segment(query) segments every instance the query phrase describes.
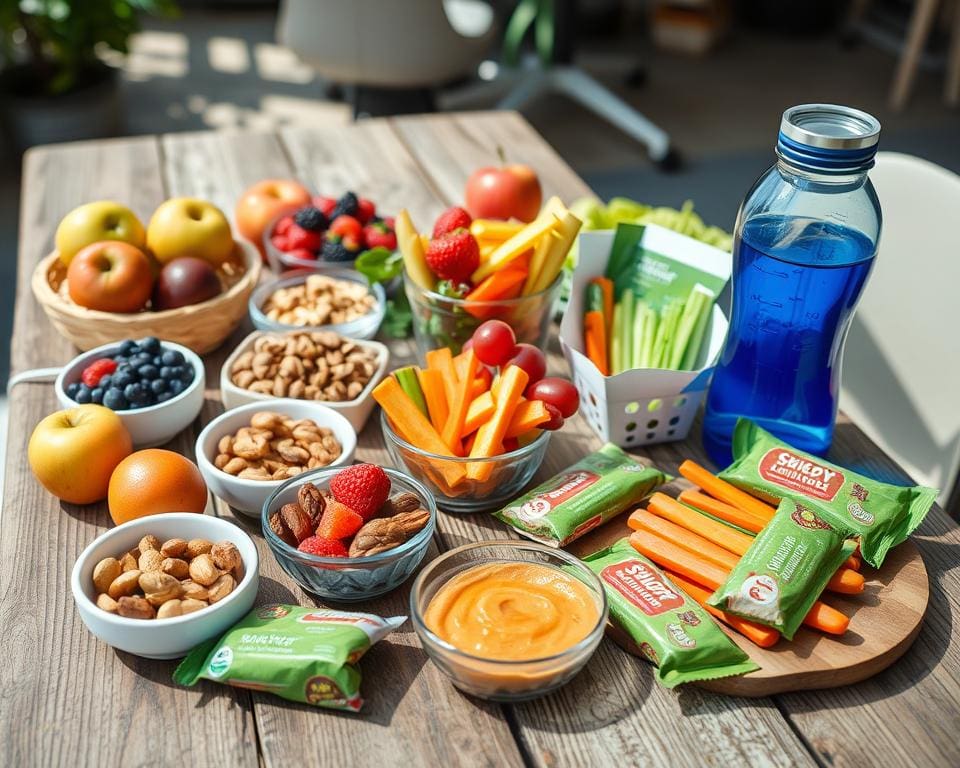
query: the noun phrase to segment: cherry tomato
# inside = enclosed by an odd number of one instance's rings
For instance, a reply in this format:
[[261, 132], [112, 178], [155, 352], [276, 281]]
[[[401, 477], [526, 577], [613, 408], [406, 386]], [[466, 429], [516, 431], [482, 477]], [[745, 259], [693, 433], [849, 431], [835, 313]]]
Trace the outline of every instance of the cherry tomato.
[[539, 380], [528, 386], [525, 394], [528, 399], [540, 400], [557, 408], [564, 418], [570, 418], [577, 412], [579, 405], [579, 395], [577, 389], [569, 380], [556, 377], [550, 377]]
[[559, 409], [549, 403], [545, 403], [545, 407], [551, 416], [550, 420], [539, 425], [538, 428], [552, 431], [561, 428], [564, 423], [564, 419]]
[[517, 365], [527, 372], [529, 379], [529, 383], [538, 382], [543, 378], [546, 372], [546, 360], [544, 354], [537, 348], [529, 344], [522, 343], [517, 345], [514, 355], [507, 361], [507, 365]]
[[515, 437], [510, 437], [503, 440], [503, 452], [506, 453], [514, 451], [519, 449], [519, 440]]
[[497, 366], [504, 365], [516, 352], [517, 347], [515, 335], [511, 327], [503, 321], [497, 320], [490, 320], [481, 324], [474, 332], [472, 337], [473, 347], [478, 358], [484, 365]]

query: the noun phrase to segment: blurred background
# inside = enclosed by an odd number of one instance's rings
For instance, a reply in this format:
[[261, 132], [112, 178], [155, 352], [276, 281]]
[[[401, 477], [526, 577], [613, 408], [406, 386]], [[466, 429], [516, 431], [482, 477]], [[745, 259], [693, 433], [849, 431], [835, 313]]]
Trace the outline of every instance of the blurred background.
[[0, 185], [0, 378], [6, 379], [16, 259], [21, 152], [31, 144], [105, 136], [196, 130], [258, 130], [417, 111], [516, 107], [603, 199], [619, 194], [653, 204], [676, 206], [691, 198], [705, 221], [731, 231], [738, 204], [751, 183], [770, 164], [781, 111], [792, 104], [820, 101], [852, 105], [876, 115], [883, 124], [881, 149], [904, 151], [960, 172], [960, 2], [949, 0], [529, 0], [293, 0], [287, 2], [168, 0], [0, 0], [0, 126], [4, 132]]

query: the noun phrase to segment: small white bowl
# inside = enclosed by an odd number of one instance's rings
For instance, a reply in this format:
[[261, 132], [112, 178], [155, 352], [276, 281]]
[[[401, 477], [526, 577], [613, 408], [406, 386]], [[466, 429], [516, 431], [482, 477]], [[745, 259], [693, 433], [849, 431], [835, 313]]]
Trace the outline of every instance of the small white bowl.
[[[377, 356], [377, 366], [370, 380], [358, 396], [354, 400], [336, 402], [324, 401], [302, 401], [320, 403], [344, 416], [358, 433], [362, 430], [375, 405], [372, 395], [372, 390], [386, 375], [390, 357], [389, 350], [385, 344], [371, 340], [348, 339], [361, 347], [373, 350]], [[254, 331], [239, 344], [225, 361], [220, 372], [220, 385], [221, 399], [225, 408], [229, 410], [248, 403], [265, 403], [275, 399], [270, 395], [258, 393], [239, 387], [232, 382], [230, 373], [233, 365], [239, 356], [252, 348], [255, 341], [262, 336], [282, 336], [303, 331], [270, 332]]]
[[214, 464], [220, 439], [250, 425], [250, 419], [256, 413], [262, 411], [275, 411], [297, 419], [311, 419], [320, 426], [331, 429], [342, 448], [341, 455], [328, 467], [339, 467], [352, 463], [356, 447], [356, 433], [348, 419], [319, 402], [276, 398], [265, 402], [259, 401], [232, 409], [212, 420], [199, 435], [195, 447], [196, 461], [209, 490], [239, 512], [258, 518], [267, 499], [285, 480], [255, 480], [236, 477], [220, 470]]
[[[180, 352], [188, 363], [193, 366], [195, 374], [192, 382], [178, 395], [163, 403], [131, 410], [115, 411], [130, 434], [135, 448], [139, 449], [165, 444], [196, 419], [203, 407], [205, 386], [205, 371], [202, 359], [189, 348], [166, 340], [161, 340], [162, 346]], [[56, 397], [63, 408], [73, 408], [80, 405], [66, 394], [66, 386], [79, 380], [84, 369], [95, 360], [111, 356], [119, 352], [120, 342], [115, 342], [92, 349], [76, 357], [62, 369], [55, 382]]]
[[[72, 593], [80, 616], [90, 632], [108, 645], [135, 655], [155, 659], [169, 659], [183, 657], [196, 645], [222, 634], [251, 610], [258, 592], [259, 580], [259, 558], [253, 539], [237, 526], [217, 517], [192, 513], [168, 513], [140, 518], [111, 529], [100, 535], [81, 553], [74, 566], [71, 577]], [[95, 565], [105, 557], [116, 557], [137, 546], [140, 538], [151, 533], [162, 541], [171, 538], [203, 538], [213, 542], [230, 541], [236, 545], [243, 560], [245, 576], [228, 596], [209, 607], [188, 615], [166, 619], [142, 620], [121, 617], [98, 608], [94, 601], [96, 597], [92, 576]]]

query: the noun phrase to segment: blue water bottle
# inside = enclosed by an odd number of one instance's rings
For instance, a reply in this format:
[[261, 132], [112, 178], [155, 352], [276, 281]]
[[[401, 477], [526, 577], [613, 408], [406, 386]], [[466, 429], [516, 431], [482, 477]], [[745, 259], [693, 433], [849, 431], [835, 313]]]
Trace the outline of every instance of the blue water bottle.
[[731, 462], [730, 437], [737, 418], [745, 415], [787, 442], [812, 453], [825, 453], [832, 441], [840, 382], [840, 368], [846, 331], [873, 264], [881, 229], [881, 208], [867, 172], [873, 166], [881, 124], [871, 115], [848, 107], [823, 104], [795, 105], [783, 113], [776, 149], [777, 162], [761, 176], [748, 193], [737, 216], [733, 257], [732, 306], [728, 336], [707, 397], [703, 429], [704, 447], [718, 467]]

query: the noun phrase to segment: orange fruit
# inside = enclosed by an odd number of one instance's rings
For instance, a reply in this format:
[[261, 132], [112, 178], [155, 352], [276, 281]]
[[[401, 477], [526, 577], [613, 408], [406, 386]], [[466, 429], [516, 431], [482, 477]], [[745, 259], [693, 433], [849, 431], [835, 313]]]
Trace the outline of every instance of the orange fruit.
[[119, 524], [144, 516], [172, 512], [188, 512], [203, 513], [207, 502], [207, 488], [198, 468], [192, 461], [172, 451], [160, 449], [146, 449], [135, 452], [120, 462], [110, 477], [108, 492], [108, 508], [114, 523]]

